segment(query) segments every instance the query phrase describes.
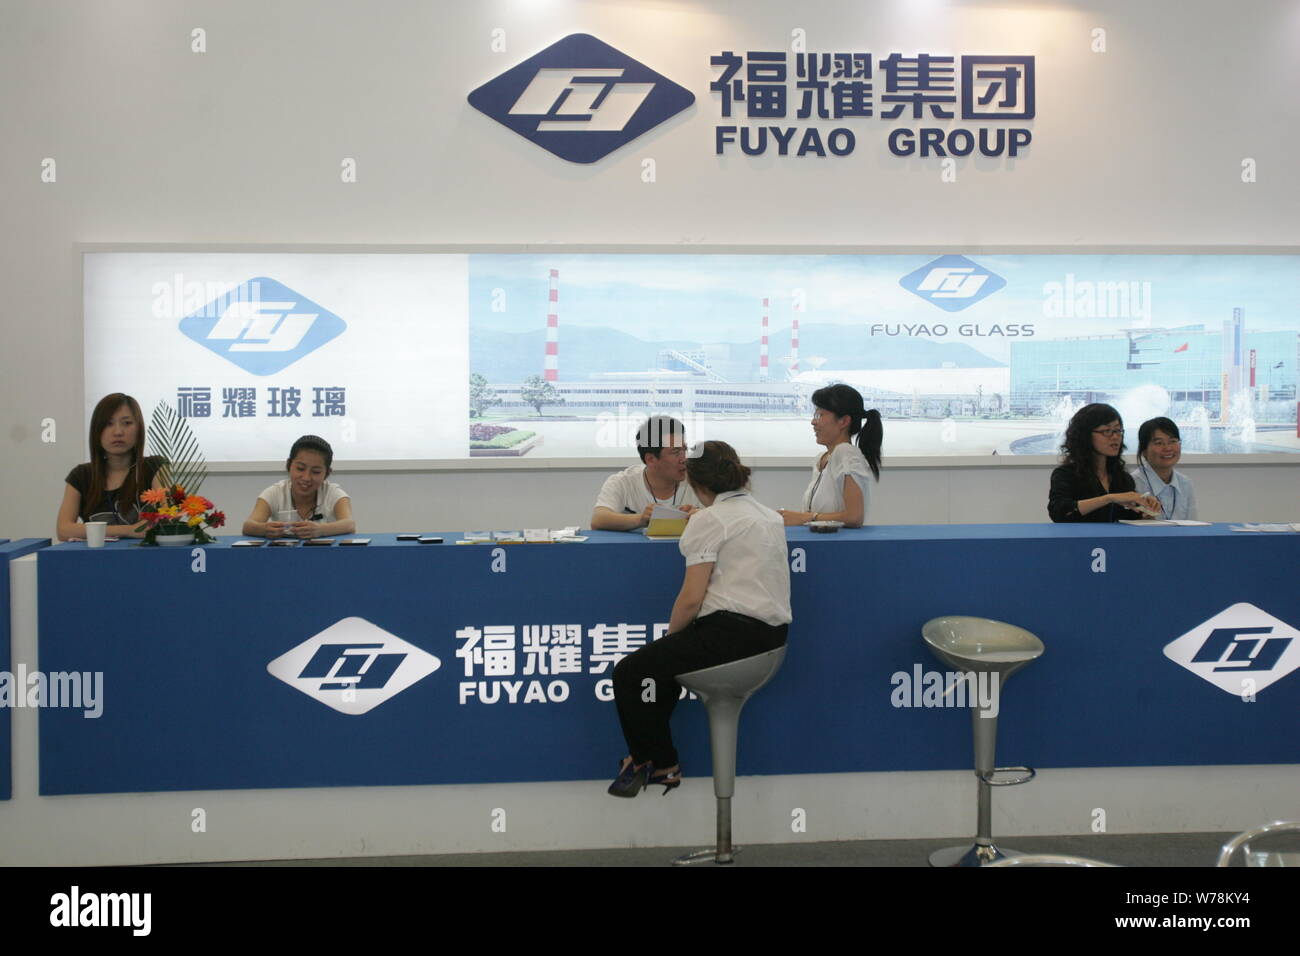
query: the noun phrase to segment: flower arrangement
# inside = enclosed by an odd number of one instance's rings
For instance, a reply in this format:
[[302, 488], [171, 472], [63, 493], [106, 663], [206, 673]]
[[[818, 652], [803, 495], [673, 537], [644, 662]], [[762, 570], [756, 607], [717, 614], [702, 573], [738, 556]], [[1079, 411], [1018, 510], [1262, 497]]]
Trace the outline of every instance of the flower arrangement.
[[146, 491], [141, 496], [141, 523], [135, 530], [145, 532], [143, 545], [154, 546], [161, 544], [159, 537], [181, 538], [188, 535], [193, 544], [207, 544], [215, 540], [204, 528], [219, 528], [225, 524], [225, 514], [215, 510], [214, 503], [196, 493], [206, 476], [206, 463], [185, 419], [165, 402], [160, 402], [153, 410], [149, 439], [163, 459], [156, 477], [164, 487]]
[[143, 545], [158, 546], [158, 535], [191, 535], [194, 544], [205, 544], [214, 541], [204, 528], [219, 528], [225, 524], [225, 516], [210, 500], [198, 495], [188, 495], [182, 486], [174, 485], [167, 489], [151, 489], [140, 495], [142, 524], [135, 530], [146, 532]]

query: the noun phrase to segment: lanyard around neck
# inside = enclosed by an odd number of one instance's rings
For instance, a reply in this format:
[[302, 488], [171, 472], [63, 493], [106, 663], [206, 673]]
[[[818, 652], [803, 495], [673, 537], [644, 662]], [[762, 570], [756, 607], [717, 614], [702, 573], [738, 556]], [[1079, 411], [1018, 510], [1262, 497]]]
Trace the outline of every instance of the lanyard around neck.
[[1159, 499], [1159, 492], [1157, 491], [1155, 479], [1159, 479], [1162, 484], [1171, 491], [1172, 497], [1170, 508], [1166, 517], [1170, 519], [1174, 518], [1177, 501], [1177, 488], [1174, 482], [1175, 473], [1171, 471], [1171, 479], [1167, 484], [1156, 474], [1153, 479], [1147, 468], [1147, 464], [1144, 458], [1139, 458], [1139, 462], [1153, 495]]
[[[653, 489], [649, 482], [646, 471], [643, 470], [643, 481], [649, 494], [652, 499], [652, 502], [657, 504], [662, 503], [663, 499], [659, 499], [655, 494]], [[671, 504], [675, 507], [677, 503], [677, 496], [680, 492], [680, 482], [675, 485], [673, 494], [671, 500]]]
[[[325, 495], [325, 483], [322, 483], [315, 496], [314, 502], [311, 506], [311, 516], [303, 520], [323, 520], [323, 499]], [[301, 515], [301, 511], [294, 498], [292, 485], [287, 489], [291, 509]]]

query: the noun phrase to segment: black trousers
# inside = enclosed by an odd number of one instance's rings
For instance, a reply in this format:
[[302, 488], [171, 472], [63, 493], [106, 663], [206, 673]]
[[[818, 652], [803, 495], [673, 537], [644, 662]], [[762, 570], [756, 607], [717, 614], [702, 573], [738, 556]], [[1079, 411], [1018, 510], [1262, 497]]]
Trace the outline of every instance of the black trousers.
[[[677, 675], [742, 659], [776, 649], [786, 644], [788, 625], [772, 626], [756, 619], [721, 610], [697, 619], [681, 630], [644, 646], [618, 663], [613, 672], [613, 689], [621, 726], [631, 756], [637, 764], [651, 761], [660, 769], [680, 763], [670, 732], [669, 720], [681, 692], [681, 685], [674, 679]], [[648, 677], [654, 683], [644, 684]]]

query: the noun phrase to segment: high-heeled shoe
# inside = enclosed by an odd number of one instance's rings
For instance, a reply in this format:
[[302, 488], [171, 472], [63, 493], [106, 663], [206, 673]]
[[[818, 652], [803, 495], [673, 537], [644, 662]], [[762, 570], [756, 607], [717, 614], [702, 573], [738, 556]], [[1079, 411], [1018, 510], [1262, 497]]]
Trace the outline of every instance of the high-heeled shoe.
[[617, 797], [634, 798], [648, 782], [653, 771], [653, 763], [647, 762], [638, 767], [630, 756], [621, 763], [619, 774], [607, 790], [609, 794]]
[[651, 774], [646, 783], [647, 787], [651, 785], [662, 785], [664, 788], [664, 795], [668, 795], [670, 791], [680, 786], [682, 779], [682, 773], [679, 765], [679, 767], [670, 771], [662, 771], [656, 774], [652, 769]]

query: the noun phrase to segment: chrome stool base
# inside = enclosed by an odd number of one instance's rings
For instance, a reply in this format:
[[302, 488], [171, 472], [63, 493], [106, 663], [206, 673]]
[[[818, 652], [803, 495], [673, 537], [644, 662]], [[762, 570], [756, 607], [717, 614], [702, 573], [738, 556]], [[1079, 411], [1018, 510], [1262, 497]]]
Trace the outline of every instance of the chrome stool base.
[[716, 844], [712, 847], [693, 851], [673, 860], [673, 866], [685, 866], [698, 863], [713, 862], [720, 864], [732, 864], [735, 854], [740, 852], [740, 848], [732, 845], [731, 814], [731, 797], [717, 797], [716, 802]]
[[711, 847], [688, 853], [674, 859], [672, 866], [686, 866], [701, 863], [713, 862], [722, 865], [728, 865], [734, 862], [734, 856], [742, 851], [742, 847], [733, 847], [725, 855], [716, 847]]
[[969, 846], [958, 846], [941, 849], [934, 852], [929, 856], [929, 866], [934, 867], [976, 867], [987, 866], [999, 860], [1024, 855], [1023, 851], [1001, 848], [993, 844], [983, 845], [976, 844]]

